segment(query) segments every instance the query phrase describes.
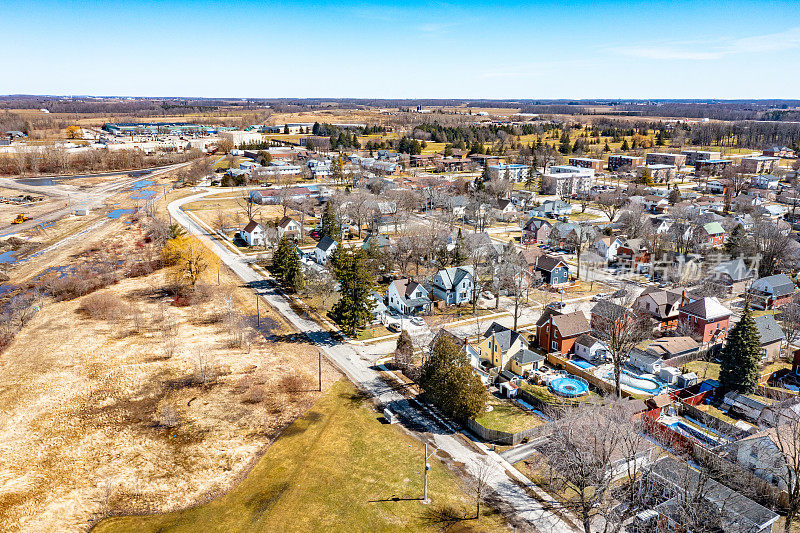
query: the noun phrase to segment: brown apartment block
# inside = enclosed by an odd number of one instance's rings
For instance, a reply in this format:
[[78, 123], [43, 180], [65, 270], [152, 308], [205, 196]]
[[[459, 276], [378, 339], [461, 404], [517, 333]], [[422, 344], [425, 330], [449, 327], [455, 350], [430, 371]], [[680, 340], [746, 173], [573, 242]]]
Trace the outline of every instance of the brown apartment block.
[[643, 157], [630, 156], [619, 154], [616, 154], [608, 156], [608, 171], [617, 171], [623, 168], [628, 167], [632, 169], [643, 164]]
[[776, 170], [780, 161], [780, 157], [760, 156], [751, 156], [749, 157], [743, 157], [741, 160], [742, 171], [746, 173], [761, 174], [769, 174]]
[[569, 160], [569, 165], [585, 168], [589, 168], [599, 172], [603, 170], [603, 160], [599, 159], [588, 158], [574, 157], [570, 157]]
[[686, 155], [673, 153], [664, 153], [655, 152], [646, 154], [646, 164], [651, 165], [672, 165], [679, 168], [685, 165], [687, 159]]
[[686, 164], [694, 167], [697, 163], [697, 161], [706, 160], [715, 160], [721, 158], [721, 153], [717, 151], [689, 150], [684, 150], [680, 153], [686, 156]]

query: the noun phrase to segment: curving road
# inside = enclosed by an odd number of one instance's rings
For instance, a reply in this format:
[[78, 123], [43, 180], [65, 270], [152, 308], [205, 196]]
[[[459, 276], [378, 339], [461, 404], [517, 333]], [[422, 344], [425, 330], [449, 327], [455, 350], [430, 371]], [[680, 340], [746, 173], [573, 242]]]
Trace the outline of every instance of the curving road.
[[216, 191], [203, 190], [197, 194], [171, 202], [168, 206], [170, 215], [190, 233], [198, 237], [243, 281], [248, 284], [299, 331], [304, 332], [326, 357], [356, 385], [376, 398], [400, 417], [406, 427], [448, 454], [453, 460], [464, 464], [467, 471], [473, 476], [482, 470], [488, 471], [488, 483], [499, 498], [513, 514], [520, 529], [545, 533], [571, 533], [576, 530], [557, 516], [544, 508], [539, 500], [530, 496], [521, 485], [538, 494], [540, 498], [547, 499], [546, 495], [526, 479], [514, 474], [515, 470], [508, 462], [493, 452], [483, 453], [473, 444], [467, 443], [451, 425], [397, 392], [383, 379], [373, 365], [375, 357], [365, 348], [340, 341], [314, 321], [301, 316], [292, 309], [288, 300], [268, 278], [254, 270], [245, 258], [211, 236], [210, 232], [183, 211], [182, 206]]

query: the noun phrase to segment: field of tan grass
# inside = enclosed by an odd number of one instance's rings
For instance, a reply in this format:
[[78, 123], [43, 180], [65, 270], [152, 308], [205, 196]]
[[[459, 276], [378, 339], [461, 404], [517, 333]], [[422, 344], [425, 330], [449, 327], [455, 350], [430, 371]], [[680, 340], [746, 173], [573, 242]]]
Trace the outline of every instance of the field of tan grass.
[[[311, 345], [300, 340], [268, 305], [261, 305], [262, 329], [269, 341], [254, 337], [240, 344], [225, 319], [229, 302], [246, 317], [255, 313], [254, 297], [223, 269], [220, 288], [212, 290], [209, 301], [188, 307], [174, 307], [163, 287], [170, 281], [165, 271], [122, 282], [100, 292], [120, 306], [108, 319], [91, 316], [80, 309], [93, 295], [66, 302], [47, 302], [15, 339], [0, 360], [0, 531], [86, 531], [98, 518], [115, 513], [164, 511], [183, 508], [224, 492], [240, 479], [279, 432], [320, 395], [316, 390], [317, 355]], [[334, 369], [323, 367], [325, 388], [339, 377]], [[248, 329], [249, 319], [236, 327]]]

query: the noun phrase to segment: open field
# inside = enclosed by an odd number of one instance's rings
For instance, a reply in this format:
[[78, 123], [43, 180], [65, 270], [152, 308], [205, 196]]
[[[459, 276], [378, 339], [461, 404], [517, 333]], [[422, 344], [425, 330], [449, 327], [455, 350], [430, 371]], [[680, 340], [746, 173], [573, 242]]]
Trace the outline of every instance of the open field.
[[[57, 303], [48, 300], [5, 351], [0, 366], [0, 412], [3, 423], [0, 432], [0, 529], [7, 531], [85, 531], [88, 523], [110, 513], [164, 511], [188, 506], [228, 489], [244, 474], [274, 437], [321, 394], [316, 391], [317, 351], [294, 335], [280, 317], [266, 305], [261, 305], [262, 331], [270, 342], [246, 334], [241, 341], [231, 331], [249, 331], [256, 305], [251, 292], [226, 270], [221, 271], [219, 288], [210, 286], [207, 299], [188, 307], [174, 307], [164, 287], [171, 282], [167, 271], [124, 281], [100, 291], [119, 304], [111, 315], [101, 319], [80, 309], [92, 295]], [[141, 236], [135, 226], [113, 222], [102, 244], [118, 248]], [[90, 240], [64, 246], [64, 258], [96, 243]], [[331, 385], [340, 375], [326, 365], [323, 369], [323, 386]], [[243, 322], [231, 323], [225, 319], [229, 303]]]
[[[474, 502], [461, 490], [459, 479], [449, 472], [436, 455], [430, 462], [429, 487], [430, 506], [421, 505], [423, 448], [420, 442], [410, 437], [399, 427], [387, 424], [348, 382], [339, 381], [301, 418], [293, 423], [267, 451], [242, 483], [221, 498], [185, 511], [146, 517], [113, 518], [99, 524], [95, 531], [101, 533], [149, 532], [244, 531], [440, 531], [444, 524], [437, 523], [436, 518], [444, 509], [462, 517], [474, 517]], [[458, 522], [447, 531], [503, 531], [507, 529], [501, 517], [491, 509], [486, 509], [479, 520], [469, 519]]]

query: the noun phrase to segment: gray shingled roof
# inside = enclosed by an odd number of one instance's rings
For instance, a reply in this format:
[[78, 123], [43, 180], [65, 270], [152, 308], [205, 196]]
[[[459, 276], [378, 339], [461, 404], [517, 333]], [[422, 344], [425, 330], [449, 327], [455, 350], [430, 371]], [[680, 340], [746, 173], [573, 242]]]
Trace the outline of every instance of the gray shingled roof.
[[785, 340], [785, 336], [781, 328], [772, 315], [763, 315], [754, 319], [760, 337], [762, 346], [768, 345], [776, 342]]
[[493, 322], [491, 326], [487, 330], [484, 335], [484, 339], [494, 334], [496, 342], [497, 342], [503, 352], [507, 351], [516, 341], [520, 337], [519, 333], [496, 322]]
[[526, 349], [522, 349], [515, 354], [513, 358], [517, 363], [521, 365], [538, 362], [544, 359], [544, 357], [530, 350]]
[[757, 282], [769, 283], [773, 289], [773, 295], [778, 297], [792, 294], [794, 291], [794, 284], [790, 278], [782, 273], [758, 279]]

